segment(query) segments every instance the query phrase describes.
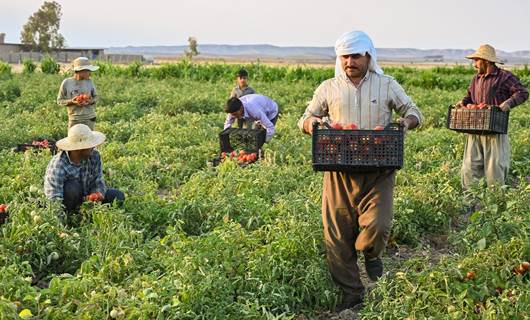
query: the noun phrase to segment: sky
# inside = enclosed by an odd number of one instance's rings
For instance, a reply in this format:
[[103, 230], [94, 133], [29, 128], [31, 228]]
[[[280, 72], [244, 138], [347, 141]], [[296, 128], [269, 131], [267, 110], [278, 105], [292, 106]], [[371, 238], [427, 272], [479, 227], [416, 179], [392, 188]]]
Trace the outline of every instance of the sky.
[[[484, 43], [488, 43], [503, 51], [530, 50], [530, 0], [363, 0], [328, 0], [322, 1], [300, 0], [176, 0], [122, 1], [114, 0], [57, 0], [62, 6], [61, 31], [69, 47], [94, 47], [160, 45], [185, 45], [189, 36], [195, 36], [199, 44], [269, 44], [281, 46], [332, 46], [340, 34], [354, 30], [362, 30], [369, 34], [377, 48], [472, 49]], [[6, 42], [18, 43], [22, 27], [32, 13], [42, 5], [43, 0], [0, 0], [0, 32], [6, 33]]]

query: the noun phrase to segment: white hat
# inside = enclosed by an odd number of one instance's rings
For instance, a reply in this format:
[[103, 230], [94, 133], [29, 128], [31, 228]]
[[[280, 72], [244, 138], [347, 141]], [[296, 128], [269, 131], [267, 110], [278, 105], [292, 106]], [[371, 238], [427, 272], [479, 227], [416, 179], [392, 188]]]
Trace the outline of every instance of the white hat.
[[75, 72], [84, 70], [95, 71], [99, 69], [99, 66], [91, 65], [91, 64], [88, 58], [84, 57], [78, 57], [80, 58], [76, 58], [73, 62], [73, 69]]
[[479, 47], [477, 51], [470, 55], [466, 56], [466, 58], [471, 59], [483, 59], [494, 63], [498, 63], [503, 64], [503, 62], [497, 58], [495, 50], [491, 45], [485, 44]]
[[100, 132], [95, 131], [91, 131], [87, 125], [83, 124], [76, 124], [69, 129], [67, 137], [57, 141], [56, 146], [60, 149], [65, 151], [69, 151], [87, 149], [93, 148], [103, 143], [106, 138], [104, 134]]

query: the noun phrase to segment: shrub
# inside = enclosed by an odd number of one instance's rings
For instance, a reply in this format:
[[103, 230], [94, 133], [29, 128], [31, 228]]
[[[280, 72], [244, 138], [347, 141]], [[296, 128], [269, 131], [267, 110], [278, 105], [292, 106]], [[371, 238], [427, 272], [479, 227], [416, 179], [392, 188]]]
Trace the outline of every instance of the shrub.
[[50, 74], [55, 74], [59, 73], [60, 69], [60, 65], [53, 58], [49, 56], [45, 56], [41, 61], [41, 69], [43, 73]]

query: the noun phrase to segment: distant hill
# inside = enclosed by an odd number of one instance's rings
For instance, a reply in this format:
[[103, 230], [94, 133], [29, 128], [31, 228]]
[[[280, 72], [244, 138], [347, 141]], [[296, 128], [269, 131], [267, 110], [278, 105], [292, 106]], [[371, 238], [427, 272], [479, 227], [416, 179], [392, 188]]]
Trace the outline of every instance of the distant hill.
[[[216, 57], [238, 57], [271, 58], [310, 59], [332, 60], [335, 56], [333, 47], [283, 47], [265, 44], [247, 45], [239, 45], [206, 44], [197, 46], [199, 51], [202, 56]], [[473, 52], [473, 49], [425, 49], [403, 48], [378, 48], [377, 51], [380, 60], [393, 61], [465, 61], [465, 56]], [[181, 56], [188, 47], [184, 45], [180, 46], [140, 46], [112, 47], [104, 49], [106, 53], [136, 54], [141, 54], [149, 57], [170, 56]], [[530, 50], [507, 52], [499, 50], [497, 52], [499, 57], [509, 63], [530, 63]]]

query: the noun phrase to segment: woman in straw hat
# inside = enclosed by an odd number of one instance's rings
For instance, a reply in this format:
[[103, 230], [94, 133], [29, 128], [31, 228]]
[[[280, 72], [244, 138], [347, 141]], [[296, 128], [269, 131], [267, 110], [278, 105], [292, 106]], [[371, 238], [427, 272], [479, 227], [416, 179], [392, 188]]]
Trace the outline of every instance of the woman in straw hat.
[[44, 192], [48, 199], [55, 200], [62, 200], [63, 204], [68, 212], [77, 211], [82, 202], [86, 199], [93, 201], [101, 201], [104, 203], [112, 203], [114, 200], [123, 201], [125, 197], [123, 193], [116, 189], [111, 189], [106, 187], [102, 174], [102, 167], [101, 158], [99, 152], [94, 148], [105, 141], [105, 135], [99, 132], [90, 130], [89, 127], [83, 124], [76, 124], [69, 129], [68, 136], [58, 141], [57, 146], [61, 151], [52, 158], [47, 167], [44, 182]]
[[[507, 112], [528, 99], [528, 90], [521, 83], [514, 74], [509, 71], [498, 68], [495, 63], [503, 64], [501, 60], [497, 58], [495, 50], [492, 46], [486, 44], [480, 46], [476, 52], [465, 57], [473, 60], [477, 73], [472, 80], [464, 99], [456, 104], [460, 107], [470, 104], [477, 104], [484, 103], [497, 106], [503, 111]], [[508, 172], [510, 161], [510, 145], [508, 135], [504, 134], [481, 135], [475, 134], [467, 134], [464, 149], [463, 163], [461, 170], [461, 182], [464, 189], [468, 189], [472, 183], [481, 178], [485, 177], [489, 186], [496, 183], [503, 185]]]
[[96, 120], [95, 107], [98, 98], [95, 86], [93, 82], [90, 78], [91, 72], [98, 70], [98, 66], [91, 65], [90, 61], [85, 57], [80, 57], [73, 61], [74, 76], [66, 79], [62, 82], [57, 99], [57, 103], [61, 106], [67, 106], [69, 121], [68, 128], [80, 123], [87, 125], [92, 130], [94, 130]]

